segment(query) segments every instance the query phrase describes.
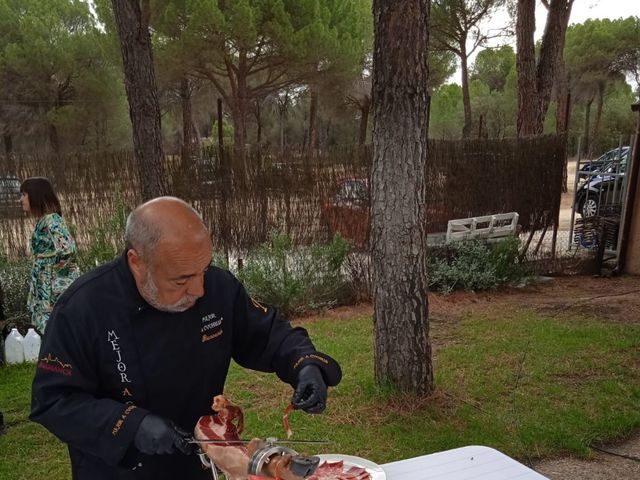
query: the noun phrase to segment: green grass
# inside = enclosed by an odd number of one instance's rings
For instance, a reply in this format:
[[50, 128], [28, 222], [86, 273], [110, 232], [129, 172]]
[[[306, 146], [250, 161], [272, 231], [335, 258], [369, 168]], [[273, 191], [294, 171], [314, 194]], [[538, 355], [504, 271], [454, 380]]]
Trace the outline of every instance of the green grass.
[[[344, 371], [343, 383], [330, 391], [329, 407], [324, 415], [313, 416], [294, 411], [289, 418], [296, 438], [324, 438], [332, 440], [327, 446], [297, 448], [304, 453], [344, 453], [361, 456], [381, 463], [471, 444], [488, 445], [525, 462], [538, 457], [561, 454], [588, 455], [588, 444], [619, 438], [640, 427], [640, 326], [604, 322], [596, 318], [549, 318], [522, 309], [486, 316], [467, 316], [453, 325], [434, 322], [432, 329], [447, 329], [448, 344], [439, 346], [434, 361], [437, 392], [427, 400], [375, 388], [373, 376], [372, 319], [363, 317], [341, 320], [323, 320], [306, 324], [318, 348], [340, 360]], [[7, 425], [6, 433], [0, 436], [0, 479], [45, 478], [52, 480], [70, 478], [65, 446], [41, 427], [28, 421], [30, 383], [34, 366], [0, 368], [0, 409], [4, 412]], [[291, 396], [291, 389], [273, 376], [233, 367], [226, 386], [226, 394], [246, 411], [246, 436], [283, 436], [281, 414]]]

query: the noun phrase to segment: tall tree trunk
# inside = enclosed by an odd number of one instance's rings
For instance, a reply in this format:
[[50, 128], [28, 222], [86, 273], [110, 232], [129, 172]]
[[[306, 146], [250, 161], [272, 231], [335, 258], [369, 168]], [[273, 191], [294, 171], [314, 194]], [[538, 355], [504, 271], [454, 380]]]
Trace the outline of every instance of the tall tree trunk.
[[245, 98], [235, 97], [231, 106], [231, 112], [233, 120], [234, 132], [234, 139], [232, 165], [233, 165], [241, 170], [238, 171], [241, 178], [246, 179], [248, 174], [246, 151], [246, 121], [247, 107]]
[[12, 135], [6, 129], [3, 134], [3, 138], [5, 153], [6, 156], [10, 156], [13, 152], [13, 146]]
[[285, 92], [284, 97], [278, 99], [279, 120], [280, 126], [280, 154], [284, 156], [285, 142], [285, 126], [287, 115], [289, 99], [288, 92]]
[[254, 113], [256, 120], [257, 127], [256, 138], [256, 144], [259, 145], [261, 144], [262, 134], [262, 115], [261, 100], [257, 98], [254, 102]]
[[604, 96], [604, 90], [605, 86], [604, 82], [598, 82], [597, 95], [596, 99], [597, 101], [595, 118], [592, 125], [590, 136], [590, 143], [588, 153], [589, 158], [593, 158], [595, 154], [599, 149], [599, 132], [603, 108]]
[[125, 85], [133, 131], [134, 152], [142, 199], [146, 200], [169, 193], [162, 143], [160, 113], [149, 29], [149, 0], [111, 0], [120, 42], [125, 78]]
[[247, 104], [245, 97], [237, 97], [233, 99], [232, 112], [234, 131], [234, 145], [236, 149], [244, 149], [246, 144], [246, 126]]
[[245, 50], [240, 50], [239, 54], [238, 66], [235, 70], [236, 74], [235, 78], [236, 82], [233, 101], [232, 113], [234, 124], [234, 145], [236, 151], [244, 152], [246, 143], [246, 122], [249, 105], [249, 93], [247, 81], [247, 54]]
[[535, 130], [536, 134], [543, 134], [544, 122], [550, 102], [553, 84], [556, 77], [559, 65], [563, 57], [563, 52], [565, 41], [565, 36], [572, 6], [573, 0], [550, 0], [549, 8], [544, 32], [537, 71], [537, 101]]
[[519, 137], [534, 134], [535, 114], [536, 72], [534, 35], [535, 27], [535, 0], [518, 0], [517, 9], [516, 34], [517, 42], [517, 68], [518, 102], [517, 132]]
[[556, 102], [557, 106], [556, 113], [556, 133], [559, 134], [567, 132], [569, 127], [569, 121], [568, 114], [570, 106], [569, 103], [569, 81], [564, 60], [560, 60], [559, 63], [556, 85]]
[[180, 91], [180, 95], [182, 107], [182, 124], [183, 134], [182, 155], [182, 159], [185, 164], [193, 157], [197, 150], [198, 142], [198, 135], [193, 120], [191, 96], [192, 98], [192, 86], [190, 80], [184, 76], [181, 80]]
[[[563, 57], [560, 57], [558, 67], [558, 73], [556, 83], [556, 134], [566, 134], [569, 128], [571, 100], [569, 92], [569, 80], [568, 75]], [[565, 193], [568, 191], [568, 173], [567, 169], [568, 161], [568, 155], [564, 156], [564, 164], [562, 188], [562, 192]]]
[[310, 86], [310, 99], [309, 122], [309, 153], [312, 154], [316, 150], [317, 146], [317, 125], [318, 97], [318, 90], [316, 86]]
[[550, 103], [552, 89], [556, 75], [564, 44], [565, 36], [573, 0], [550, 0], [548, 4], [548, 12], [541, 44], [539, 60], [536, 67], [534, 38], [535, 24], [535, 0], [518, 0], [516, 32], [517, 42], [518, 98], [518, 117], [517, 130], [519, 136], [534, 135], [539, 135], [543, 133], [545, 117]]
[[433, 392], [433, 379], [428, 314], [426, 244], [426, 196], [425, 165], [427, 161], [428, 105], [428, 74], [427, 63], [429, 0], [407, 0], [400, 2], [388, 0], [374, 0], [373, 109], [374, 130], [373, 134], [371, 250], [374, 282], [374, 350], [375, 376], [378, 384], [390, 384], [402, 391], [425, 395]]
[[53, 124], [49, 124], [48, 128], [49, 140], [50, 147], [52, 151], [55, 155], [60, 155], [60, 147], [59, 138], [58, 134], [57, 129]]
[[461, 78], [463, 102], [464, 118], [464, 122], [462, 134], [463, 138], [470, 138], [472, 131], [472, 116], [468, 76], [468, 59], [465, 45], [466, 41], [465, 37], [465, 41], [461, 43]]
[[584, 129], [584, 140], [582, 150], [585, 154], [590, 151], [590, 117], [591, 107], [593, 99], [589, 99], [585, 106]]

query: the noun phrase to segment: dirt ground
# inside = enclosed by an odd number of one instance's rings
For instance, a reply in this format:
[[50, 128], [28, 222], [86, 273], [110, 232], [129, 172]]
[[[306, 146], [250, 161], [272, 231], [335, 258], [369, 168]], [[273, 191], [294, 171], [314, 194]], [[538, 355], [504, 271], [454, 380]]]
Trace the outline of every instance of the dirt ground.
[[[502, 306], [525, 305], [529, 308], [551, 315], [565, 313], [597, 315], [603, 320], [617, 323], [640, 324], [640, 276], [629, 276], [605, 278], [582, 276], [552, 278], [521, 289], [515, 288], [504, 291], [476, 293], [458, 292], [445, 296], [434, 294], [429, 296], [432, 331], [432, 346], [435, 352], [448, 342], [447, 328], [442, 328], [471, 310], [475, 313], [494, 312]], [[640, 431], [615, 444], [598, 446], [601, 450], [593, 449], [591, 457], [585, 460], [572, 457], [563, 457], [536, 462], [532, 467], [539, 473], [552, 480], [640, 480]], [[347, 318], [357, 315], [373, 315], [372, 305], [364, 304], [353, 307], [340, 307], [320, 316], [324, 318]], [[306, 317], [307, 322], [314, 317]]]
[[575, 188], [574, 190], [577, 160], [573, 158], [568, 160], [567, 165], [567, 186], [568, 190], [569, 191], [562, 193], [560, 210], [559, 221], [559, 230], [569, 230], [571, 222], [572, 205], [574, 200], [574, 196]]

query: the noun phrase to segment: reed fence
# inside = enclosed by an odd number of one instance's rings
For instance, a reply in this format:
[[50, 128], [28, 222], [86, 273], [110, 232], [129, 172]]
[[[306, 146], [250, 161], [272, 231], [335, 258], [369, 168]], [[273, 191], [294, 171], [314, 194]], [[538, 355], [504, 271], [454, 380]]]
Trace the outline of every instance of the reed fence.
[[[371, 147], [355, 147], [329, 150], [311, 155], [291, 150], [283, 154], [272, 150], [250, 149], [243, 158], [235, 157], [230, 149], [206, 149], [190, 160], [168, 155], [165, 160], [173, 194], [189, 202], [202, 214], [218, 250], [246, 250], [264, 241], [272, 229], [286, 232], [295, 244], [303, 245], [325, 240], [321, 216], [337, 184], [344, 178], [369, 178]], [[523, 231], [534, 231], [547, 228], [555, 223], [559, 212], [566, 147], [565, 137], [543, 136], [528, 139], [445, 141], [430, 141], [427, 168], [428, 210], [438, 210], [437, 220], [429, 223], [429, 231], [445, 231], [447, 219], [514, 211], [519, 213]], [[32, 176], [46, 176], [51, 180], [60, 197], [64, 215], [74, 232], [80, 248], [89, 248], [99, 231], [102, 236], [120, 206], [130, 210], [141, 201], [132, 152], [104, 152], [99, 154], [78, 154], [61, 157], [46, 155], [19, 155], [0, 157], [0, 177], [12, 175], [22, 179]], [[23, 215], [5, 215], [0, 218], [0, 248], [10, 256], [26, 255], [34, 220]], [[122, 247], [121, 231], [109, 240]]]

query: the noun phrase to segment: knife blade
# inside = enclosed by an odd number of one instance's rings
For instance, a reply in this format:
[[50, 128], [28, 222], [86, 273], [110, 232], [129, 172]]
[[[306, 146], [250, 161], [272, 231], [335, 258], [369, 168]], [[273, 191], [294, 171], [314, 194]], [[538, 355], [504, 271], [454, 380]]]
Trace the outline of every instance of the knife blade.
[[[187, 443], [202, 444], [246, 444], [250, 443], [252, 439], [199, 439], [194, 437], [186, 438]], [[269, 444], [282, 443], [314, 444], [329, 443], [329, 440], [281, 440], [274, 437], [269, 437], [263, 440]]]

